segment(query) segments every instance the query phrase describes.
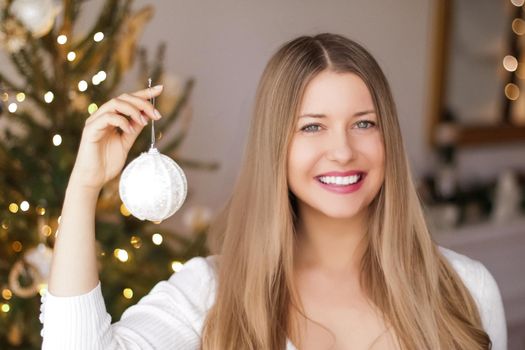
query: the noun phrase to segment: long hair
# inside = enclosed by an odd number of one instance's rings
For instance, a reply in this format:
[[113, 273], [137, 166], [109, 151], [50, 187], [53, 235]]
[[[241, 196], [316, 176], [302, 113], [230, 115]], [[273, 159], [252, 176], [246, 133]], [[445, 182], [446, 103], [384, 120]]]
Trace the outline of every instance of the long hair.
[[337, 73], [354, 73], [364, 81], [372, 97], [385, 147], [385, 179], [377, 195], [370, 205], [365, 253], [361, 261], [361, 286], [392, 327], [402, 349], [489, 349], [490, 339], [482, 327], [479, 312], [472, 297], [458, 275], [439, 251], [431, 237], [424, 218], [424, 213], [412, 179], [401, 134], [395, 105], [388, 82], [375, 59], [361, 45], [340, 35], [325, 33], [313, 36], [302, 36], [285, 43], [271, 58], [264, 70], [257, 89], [248, 140], [239, 174], [232, 195], [212, 223], [209, 236], [212, 252], [218, 254], [216, 299], [205, 320], [201, 345], [203, 350], [284, 349], [287, 337], [296, 331], [290, 324], [289, 305], [302, 305], [293, 280], [294, 243], [297, 238], [295, 227], [297, 210], [287, 182], [287, 156], [302, 97], [309, 82], [320, 72], [327, 70]]

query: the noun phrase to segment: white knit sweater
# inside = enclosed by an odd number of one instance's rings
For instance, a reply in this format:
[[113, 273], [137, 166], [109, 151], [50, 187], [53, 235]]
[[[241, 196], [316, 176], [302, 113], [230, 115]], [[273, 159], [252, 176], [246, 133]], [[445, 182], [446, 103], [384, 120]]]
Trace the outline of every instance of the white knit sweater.
[[[42, 302], [40, 320], [44, 326], [41, 333], [43, 337], [43, 350], [72, 349], [76, 350], [93, 349], [99, 350], [198, 349], [200, 344], [200, 336], [207, 311], [214, 303], [216, 285], [214, 271], [216, 260], [214, 255], [206, 258], [197, 257], [188, 261], [182, 270], [172, 275], [168, 280], [157, 283], [152, 290], [137, 303], [126, 310], [119, 321], [112, 324], [110, 315], [106, 311], [100, 283], [92, 290], [85, 294], [68, 297], [57, 297], [48, 292], [42, 296]], [[501, 295], [494, 278], [481, 262], [442, 247], [438, 247], [452, 264], [473, 296], [479, 308], [484, 328], [491, 338], [494, 350], [507, 350], [507, 332]], [[285, 350], [297, 350], [289, 340]]]

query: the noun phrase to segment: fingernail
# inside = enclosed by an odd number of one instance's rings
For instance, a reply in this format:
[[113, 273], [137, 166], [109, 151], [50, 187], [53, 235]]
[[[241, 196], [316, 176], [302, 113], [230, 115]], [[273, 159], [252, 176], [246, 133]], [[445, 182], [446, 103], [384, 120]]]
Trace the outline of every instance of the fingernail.
[[155, 86], [152, 88], [158, 90], [163, 88], [163, 86], [164, 85], [160, 84]]
[[160, 112], [156, 109], [154, 109], [154, 115], [158, 118], [156, 119], [160, 119], [161, 117], [161, 116]]
[[147, 125], [147, 121], [143, 115], [140, 115], [141, 120], [143, 124], [143, 125]]

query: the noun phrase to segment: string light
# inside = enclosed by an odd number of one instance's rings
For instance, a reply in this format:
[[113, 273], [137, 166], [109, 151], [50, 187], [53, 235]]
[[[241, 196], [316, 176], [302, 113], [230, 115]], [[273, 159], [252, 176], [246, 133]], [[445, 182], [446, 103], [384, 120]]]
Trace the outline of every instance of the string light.
[[171, 265], [173, 271], [175, 272], [179, 272], [183, 268], [183, 264], [179, 261], [173, 261]]
[[9, 98], [9, 94], [7, 92], [3, 92], [5, 93], [2, 93], [1, 98], [3, 102], [7, 102]]
[[88, 84], [85, 80], [81, 80], [78, 84], [78, 90], [82, 92], [87, 90]]
[[162, 243], [163, 239], [162, 235], [158, 233], [156, 233], [152, 235], [152, 242], [156, 245], [160, 245]]
[[93, 103], [91, 103], [88, 107], [88, 112], [90, 115], [94, 113], [94, 112], [98, 110], [98, 108], [97, 104]]
[[136, 249], [139, 249], [141, 247], [142, 243], [140, 237], [134, 236], [132, 236], [130, 240], [131, 245]]
[[125, 288], [123, 291], [123, 296], [127, 299], [131, 299], [133, 296], [133, 290], [130, 288]]
[[25, 99], [25, 94], [23, 92], [19, 92], [16, 96], [16, 100], [19, 102], [23, 102]]
[[61, 45], [64, 45], [67, 41], [68, 40], [67, 36], [62, 34], [57, 37], [57, 43]]
[[0, 305], [2, 306], [0, 307], [2, 312], [7, 313], [10, 311], [10, 307], [8, 303], [4, 303]]
[[96, 33], [95, 33], [93, 38], [95, 42], [99, 42], [103, 40], [104, 38], [104, 34], [102, 32], [98, 32]]
[[12, 298], [12, 294], [11, 290], [7, 289], [9, 288], [4, 288], [2, 291], [2, 297], [6, 300], [10, 300]]
[[52, 141], [54, 146], [58, 146], [62, 143], [62, 139], [61, 135], [57, 134], [56, 133], [53, 137]]
[[97, 75], [99, 78], [100, 82], [104, 81], [105, 80], [107, 76], [105, 71], [99, 71], [97, 74]]
[[520, 35], [524, 35], [525, 33], [525, 22], [523, 19], [519, 18], [515, 18], [512, 22], [512, 28], [515, 34]]
[[520, 91], [519, 87], [515, 84], [511, 83], [508, 83], [505, 87], [505, 94], [508, 99], [513, 100], [513, 101], [518, 99], [520, 92]]
[[15, 113], [16, 112], [18, 107], [16, 103], [13, 102], [8, 105], [8, 111], [12, 113]]
[[512, 72], [516, 70], [518, 66], [518, 62], [516, 58], [514, 56], [510, 55], [506, 55], [503, 60], [503, 65], [506, 70], [510, 72]]
[[117, 249], [114, 250], [114, 256], [119, 260], [122, 262], [124, 262], [128, 261], [129, 257], [128, 253], [126, 250], [117, 248]]
[[19, 208], [17, 204], [15, 203], [11, 203], [9, 206], [9, 211], [12, 213], [17, 213]]
[[25, 212], [26, 211], [28, 210], [30, 206], [28, 202], [26, 201], [22, 201], [20, 205], [20, 209]]
[[105, 80], [107, 76], [105, 72], [104, 71], [100, 71], [92, 77], [92, 82], [94, 85], [98, 85]]
[[41, 207], [40, 205], [36, 207], [36, 210], [37, 214], [42, 216], [45, 215], [46, 211], [46, 210], [42, 205]]
[[100, 80], [98, 76], [99, 75], [94, 75], [92, 78], [92, 82], [94, 86], [95, 84], [95, 86], [100, 84], [101, 81]]
[[72, 51], [70, 51], [67, 55], [67, 60], [71, 62], [75, 60], [76, 58], [76, 53]]
[[44, 101], [49, 104], [50, 103], [54, 100], [54, 95], [52, 91], [49, 91], [44, 94]]

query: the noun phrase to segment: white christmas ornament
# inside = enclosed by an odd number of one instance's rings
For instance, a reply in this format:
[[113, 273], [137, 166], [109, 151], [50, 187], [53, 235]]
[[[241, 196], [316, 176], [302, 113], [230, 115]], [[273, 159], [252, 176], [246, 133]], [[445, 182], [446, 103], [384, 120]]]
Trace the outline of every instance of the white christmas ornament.
[[39, 243], [38, 246], [32, 248], [27, 251], [24, 256], [25, 260], [36, 268], [41, 277], [43, 282], [47, 283], [49, 275], [50, 270], [53, 251], [52, 249], [43, 243]]
[[59, 11], [60, 7], [54, 4], [52, 0], [14, 0], [10, 7], [10, 11], [32, 34], [36, 38], [42, 37], [50, 31], [53, 26], [56, 16]]
[[119, 193], [122, 201], [131, 214], [141, 220], [148, 220], [156, 222], [162, 221], [174, 214], [182, 205], [185, 200], [187, 193], [187, 181], [184, 173], [177, 163], [167, 156], [160, 153], [156, 148], [152, 147], [148, 152], [144, 152], [127, 166], [122, 173], [119, 185]]
[[[183, 171], [177, 163], [169, 157], [160, 153], [154, 146], [155, 141], [154, 124], [152, 120], [152, 141], [151, 146], [148, 152], [144, 152], [127, 166], [122, 173], [119, 184], [119, 192], [122, 202], [132, 215], [141, 220], [147, 220], [155, 222], [161, 222], [175, 213], [183, 204], [187, 195], [187, 182], [186, 177]], [[151, 88], [151, 79], [148, 84]], [[154, 98], [151, 103], [154, 104]]]

